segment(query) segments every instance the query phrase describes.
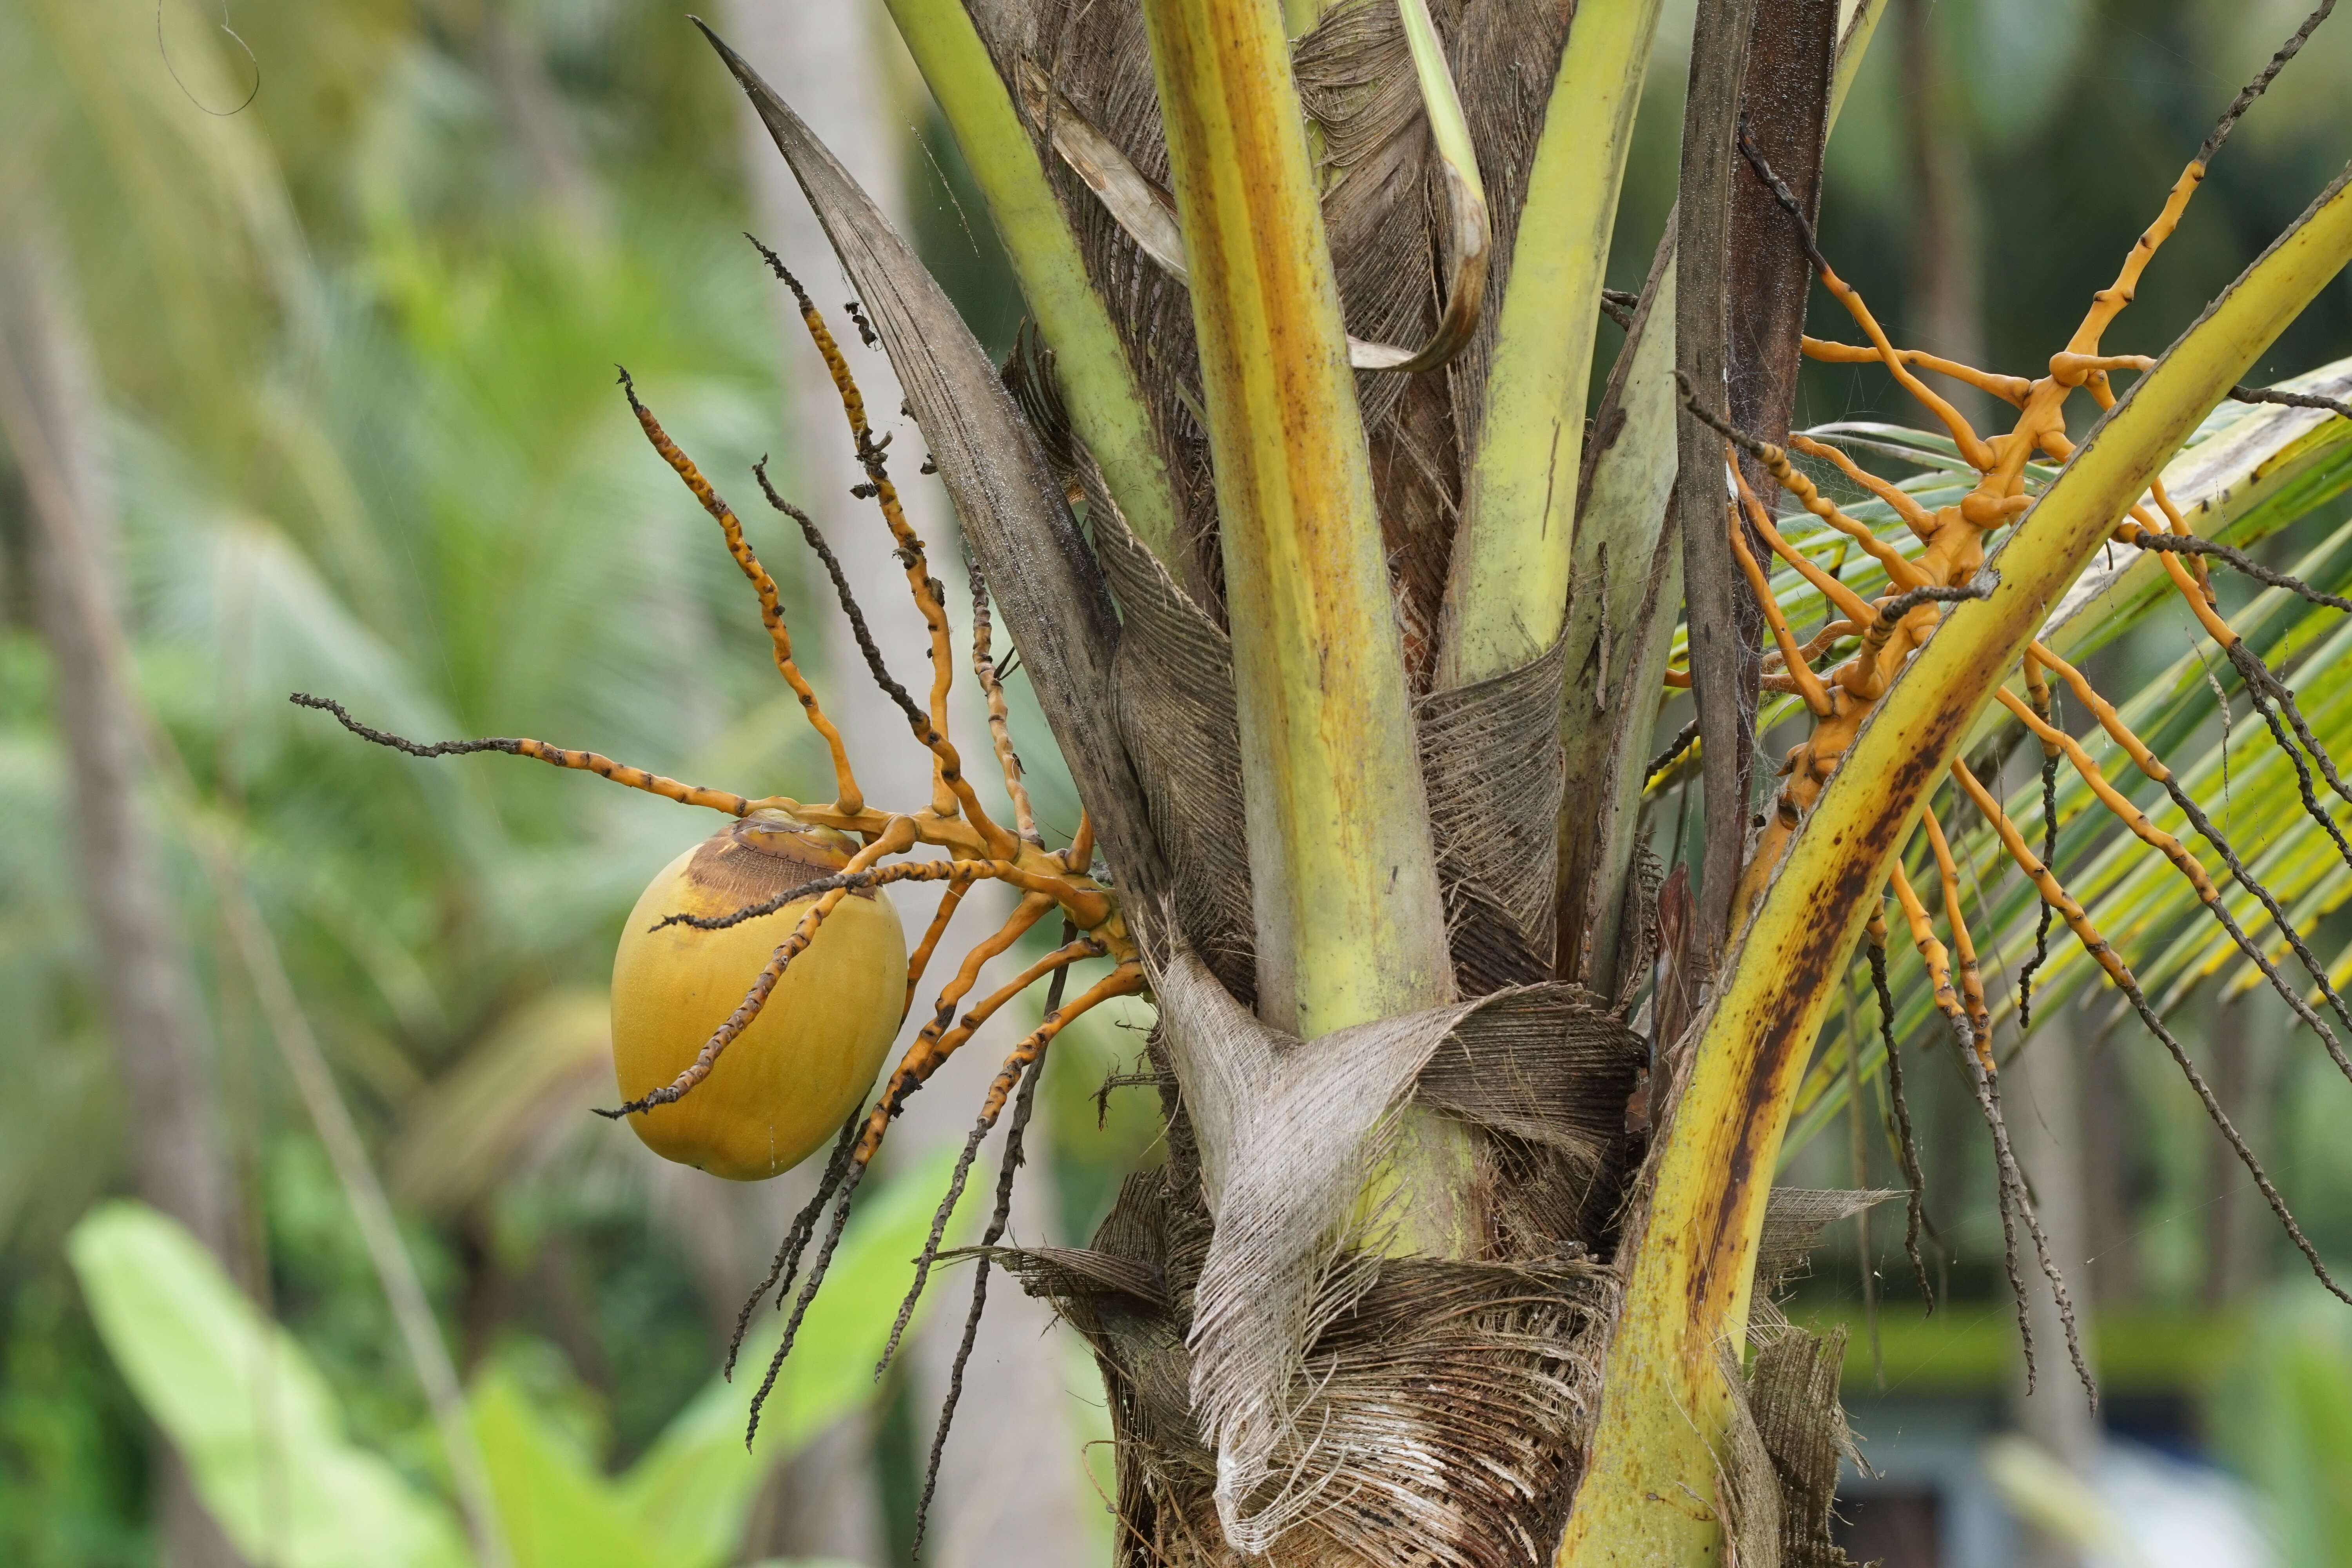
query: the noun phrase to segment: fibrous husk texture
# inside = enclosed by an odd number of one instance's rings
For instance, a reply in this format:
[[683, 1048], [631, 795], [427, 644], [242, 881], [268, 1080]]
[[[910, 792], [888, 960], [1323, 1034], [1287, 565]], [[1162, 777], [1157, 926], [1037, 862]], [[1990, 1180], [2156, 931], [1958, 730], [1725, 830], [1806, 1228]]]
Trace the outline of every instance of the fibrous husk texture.
[[1416, 730], [1430, 817], [1447, 905], [1450, 945], [1459, 988], [1474, 995], [1549, 978], [1552, 973], [1559, 835], [1564, 778], [1560, 721], [1566, 669], [1564, 640], [1527, 665], [1486, 681], [1426, 695], [1416, 701]]
[[1768, 1486], [1749, 1486], [1749, 1493], [1771, 1492], [1777, 1501], [1777, 1552], [1754, 1542], [1739, 1560], [1738, 1568], [1842, 1568], [1851, 1561], [1832, 1539], [1832, 1515], [1841, 1458], [1856, 1456], [1838, 1396], [1846, 1334], [1841, 1326], [1822, 1336], [1790, 1326], [1760, 1335], [1744, 1384], [1748, 1414], [1770, 1468]]
[[1759, 1321], [1768, 1321], [1769, 1303], [1801, 1269], [1826, 1226], [1851, 1217], [1876, 1205], [1904, 1195], [1900, 1191], [1885, 1189], [1820, 1189], [1775, 1187], [1769, 1195], [1754, 1269], [1754, 1288], [1761, 1307], [1757, 1315]]
[[[1181, 956], [1168, 969], [1155, 1052], [1171, 1124], [1168, 1163], [1131, 1178], [1091, 1247], [1003, 1255], [1031, 1291], [1051, 1298], [1092, 1343], [1106, 1379], [1118, 1446], [1121, 1563], [1539, 1563], [1556, 1537], [1598, 1393], [1598, 1337], [1615, 1302], [1615, 1274], [1588, 1257], [1615, 1211], [1623, 1106], [1643, 1054], [1641, 1043], [1570, 986], [1538, 986], [1307, 1043], [1276, 1037], [1230, 1000], [1199, 963]], [[1410, 1102], [1458, 1117], [1477, 1130], [1496, 1224], [1490, 1261], [1386, 1258], [1363, 1243], [1381, 1220], [1351, 1212], [1354, 1195], [1395, 1114]], [[1202, 1110], [1238, 1122], [1224, 1156], [1208, 1165], [1177, 1089], [1176, 1058], [1208, 1049], [1242, 1062], [1265, 1051], [1271, 1086]], [[1352, 1100], [1327, 1118], [1314, 1109], [1335, 1094]], [[1371, 1136], [1348, 1135], [1370, 1114]]]
[[1727, 1568], [1851, 1568], [1851, 1562], [1832, 1534], [1834, 1497], [1842, 1458], [1860, 1461], [1837, 1396], [1846, 1337], [1842, 1326], [1820, 1336], [1784, 1324], [1758, 1332], [1750, 1363], [1744, 1372], [1727, 1356], [1724, 1374], [1732, 1393], [1731, 1421], [1717, 1458], [1717, 1510], [1725, 1531]]
[[1622, 1134], [1622, 1110], [1645, 1052], [1639, 1039], [1573, 986], [1526, 987], [1297, 1041], [1265, 1026], [1186, 954], [1175, 954], [1154, 975], [1160, 1013], [1160, 1046], [1181, 1087], [1198, 1152], [1200, 1199], [1214, 1219], [1188, 1328], [1193, 1412], [1217, 1449], [1216, 1512], [1229, 1542], [1259, 1552], [1316, 1511], [1333, 1479], [1367, 1463], [1376, 1452], [1314, 1438], [1328, 1419], [1316, 1391], [1339, 1367], [1318, 1367], [1314, 1349], [1381, 1279], [1387, 1215], [1360, 1198], [1402, 1111], [1414, 1102], [1469, 1123], [1486, 1145], [1480, 1212], [1495, 1215], [1483, 1257], [1518, 1264], [1590, 1251], [1615, 1203], [1604, 1191]]
[[1801, 1269], [1823, 1228], [1901, 1194], [1882, 1190], [1774, 1188], [1769, 1196], [1755, 1271], [1755, 1300], [1748, 1338], [1752, 1352], [1745, 1371], [1726, 1360], [1725, 1377], [1732, 1397], [1732, 1419], [1717, 1464], [1717, 1503], [1727, 1540], [1726, 1568], [1850, 1568], [1850, 1561], [1832, 1538], [1832, 1517], [1841, 1458], [1859, 1459], [1838, 1396], [1846, 1338], [1843, 1327], [1820, 1336], [1790, 1323], [1771, 1297]]
[[1254, 1004], [1255, 985], [1251, 876], [1241, 826], [1244, 820], [1237, 710], [1228, 636], [1181, 589], [1108, 505], [1092, 510], [1095, 542], [1122, 613], [1121, 638], [1112, 666], [1112, 719], [1137, 768], [1149, 817], [1170, 868], [1174, 917], [1192, 948], [1234, 995]]
[[[1619, 1274], [1589, 1251], [1613, 1230], [1627, 1175], [1612, 1159], [1633, 1060], [1573, 988], [1549, 985], [1509, 994], [1460, 1016], [1412, 1080], [1412, 1101], [1456, 1113], [1480, 1131], [1499, 1224], [1491, 1262], [1368, 1258], [1344, 1245], [1360, 1225], [1339, 1214], [1305, 1280], [1306, 1327], [1294, 1354], [1283, 1331], [1237, 1342], [1275, 1413], [1246, 1435], [1262, 1445], [1244, 1475], [1212, 1435], [1217, 1407], [1202, 1394], [1204, 1360], [1236, 1351], [1201, 1331], [1212, 1312], [1230, 1325], [1254, 1310], [1232, 1300], [1234, 1206], [1250, 1201], [1244, 1185], [1212, 1180], [1178, 1089], [1170, 1024], [1152, 1041], [1171, 1134], [1165, 1165], [1132, 1175], [1088, 1248], [1000, 1249], [994, 1256], [1087, 1338], [1104, 1377], [1117, 1444], [1118, 1562], [1125, 1568], [1177, 1564], [1540, 1564], [1548, 1560], [1573, 1490], [1598, 1399], [1602, 1333], [1617, 1305]], [[1844, 1338], [1816, 1338], [1762, 1308], [1748, 1369], [1726, 1363], [1735, 1416], [1719, 1464], [1717, 1500], [1736, 1564], [1830, 1568], [1844, 1563], [1828, 1532], [1840, 1458], [1853, 1450], [1836, 1395]], [[1775, 1190], [1766, 1222], [1775, 1278], [1795, 1269], [1828, 1219], [1850, 1215], [1884, 1194]], [[1259, 1289], [1277, 1296], [1298, 1283], [1260, 1277]]]

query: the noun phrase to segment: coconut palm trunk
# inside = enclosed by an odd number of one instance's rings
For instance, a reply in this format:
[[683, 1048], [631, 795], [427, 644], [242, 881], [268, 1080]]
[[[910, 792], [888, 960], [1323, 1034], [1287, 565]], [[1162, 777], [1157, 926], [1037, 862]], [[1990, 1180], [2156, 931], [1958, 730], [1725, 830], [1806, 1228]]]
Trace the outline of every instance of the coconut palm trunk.
[[[1340, 5], [1195, 0], [965, 10], [952, 0], [895, 0], [893, 10], [989, 197], [1055, 364], [1008, 412], [931, 289], [789, 109], [731, 58], [871, 310], [1099, 829], [1160, 1016], [1153, 1053], [1171, 1126], [1167, 1164], [1134, 1179], [1090, 1253], [1002, 1256], [1090, 1337], [1119, 1424], [1122, 1555], [1187, 1560], [1653, 1562], [1822, 1553], [1839, 1446], [1834, 1346], [1776, 1329], [1741, 1369], [1775, 1158], [1822, 1016], [1905, 840], [1990, 696], [2099, 543], [2251, 356], [2343, 258], [2335, 192], [2207, 318], [2042, 496], [1981, 578], [1972, 558], [1891, 612], [1968, 601], [1886, 681], [1848, 683], [1869, 725], [1812, 691], [1839, 742], [1760, 840], [1751, 761], [1764, 666], [1764, 512], [1725, 522], [1726, 436], [1766, 508], [1796, 476], [1784, 457], [1815, 247], [1821, 147], [1877, 11], [1773, 0], [1699, 7], [1676, 227], [1597, 419], [1584, 409], [1601, 273], [1654, 6]], [[1660, 480], [1673, 483], [1706, 799], [1688, 1025], [1662, 1001], [1636, 1026], [1643, 973], [1599, 932], [1654, 952], [1657, 927], [1628, 808], [1646, 779], [1673, 575], [1658, 563]], [[1865, 1200], [1792, 1205], [1778, 1242]], [[1660, 1079], [1645, 1138], [1626, 1113], [1643, 1073]], [[1591, 989], [1595, 945], [1617, 958], [1610, 991]], [[1084, 498], [1081, 536], [1056, 491]], [[1587, 788], [1561, 798], [1570, 754]]]

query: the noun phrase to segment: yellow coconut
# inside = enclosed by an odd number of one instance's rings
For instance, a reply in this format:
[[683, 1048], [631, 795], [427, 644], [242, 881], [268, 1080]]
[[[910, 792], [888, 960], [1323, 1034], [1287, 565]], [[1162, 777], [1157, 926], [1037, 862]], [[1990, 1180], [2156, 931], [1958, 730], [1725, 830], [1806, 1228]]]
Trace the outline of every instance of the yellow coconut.
[[[753, 1023], [725, 1048], [709, 1076], [679, 1100], [625, 1119], [646, 1144], [659, 1155], [732, 1180], [761, 1180], [791, 1168], [830, 1140], [869, 1089], [902, 1016], [908, 956], [901, 924], [887, 897], [862, 889], [841, 900], [787, 969]], [[612, 988], [612, 1037], [619, 1094], [633, 1100], [673, 1081], [738, 1005], [762, 967], [814, 900], [718, 931], [680, 924], [650, 930], [669, 913], [719, 916], [842, 869], [845, 837], [761, 813], [733, 824], [675, 859], [654, 879], [632, 910], [616, 954]]]

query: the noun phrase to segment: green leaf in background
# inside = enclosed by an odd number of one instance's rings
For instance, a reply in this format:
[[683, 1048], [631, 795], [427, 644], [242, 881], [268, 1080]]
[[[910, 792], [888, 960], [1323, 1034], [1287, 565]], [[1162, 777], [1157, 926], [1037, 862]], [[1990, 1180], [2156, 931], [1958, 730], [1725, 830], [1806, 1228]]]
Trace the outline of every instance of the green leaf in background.
[[477, 1379], [469, 1394], [470, 1415], [515, 1568], [666, 1568], [668, 1562], [614, 1494], [614, 1487], [533, 1408], [528, 1392], [509, 1372], [494, 1369]]
[[2246, 1337], [2239, 1364], [2219, 1383], [2207, 1409], [2220, 1447], [2235, 1470], [2257, 1489], [2266, 1504], [2264, 1521], [2277, 1548], [2280, 1568], [2346, 1568], [2352, 1563], [2352, 1339], [2338, 1308], [2311, 1289], [2294, 1289], [2272, 1302]]
[[[275, 1568], [465, 1568], [471, 1559], [446, 1505], [411, 1487], [383, 1457], [347, 1441], [336, 1397], [297, 1343], [263, 1317], [177, 1223], [127, 1200], [95, 1208], [72, 1232], [68, 1250], [104, 1342], [142, 1405], [185, 1458], [205, 1503], [245, 1556]], [[470, 1391], [471, 1415], [516, 1568], [718, 1568], [731, 1558], [757, 1489], [772, 1468], [875, 1394], [873, 1372], [957, 1151], [945, 1150], [895, 1180], [854, 1216], [765, 1412], [755, 1452], [742, 1443], [751, 1398], [781, 1332], [782, 1318], [766, 1313], [747, 1340], [736, 1383], [712, 1379], [623, 1479], [601, 1476], [508, 1371], [492, 1368]]]
[[143, 1205], [125, 1201], [100, 1205], [73, 1229], [67, 1249], [102, 1338], [138, 1398], [186, 1458], [200, 1497], [244, 1556], [279, 1568], [463, 1568], [470, 1558], [449, 1510], [411, 1487], [384, 1458], [347, 1441], [334, 1395], [291, 1338], [259, 1316], [209, 1255], [177, 1225]]
[[[734, 1544], [760, 1479], [769, 1469], [874, 1394], [873, 1372], [958, 1151], [943, 1148], [856, 1210], [818, 1297], [803, 1322], [792, 1357], [764, 1410], [755, 1452], [743, 1443], [750, 1403], [782, 1331], [782, 1315], [763, 1310], [746, 1337], [735, 1383], [715, 1380], [686, 1407], [620, 1483], [620, 1497], [643, 1529], [664, 1546], [666, 1568], [716, 1568]], [[950, 1226], [950, 1241], [960, 1236], [973, 1190], [991, 1185], [975, 1175]]]

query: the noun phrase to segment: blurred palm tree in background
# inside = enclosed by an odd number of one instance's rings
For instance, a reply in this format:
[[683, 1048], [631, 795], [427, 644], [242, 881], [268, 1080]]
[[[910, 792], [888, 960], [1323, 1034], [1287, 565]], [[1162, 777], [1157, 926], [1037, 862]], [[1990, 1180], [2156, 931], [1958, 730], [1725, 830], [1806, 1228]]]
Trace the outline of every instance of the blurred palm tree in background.
[[[776, 1198], [720, 1197], [583, 1114], [609, 1091], [604, 990], [617, 921], [682, 837], [661, 805], [538, 769], [425, 770], [298, 720], [288, 690], [325, 689], [406, 735], [555, 733], [679, 776], [792, 781], [823, 773], [720, 552], [642, 441], [611, 383], [618, 361], [714, 475], [774, 452], [780, 486], [826, 515], [855, 475], [777, 326], [778, 298], [737, 231], [804, 224], [701, 41], [674, 11], [625, 0], [256, 0], [236, 8], [0, 0], [0, 361], [20, 400], [0, 426], [0, 1560], [34, 1565], [236, 1562], [100, 1341], [64, 1238], [99, 1199], [130, 1193], [178, 1219], [317, 1368], [352, 1437], [425, 1497], [450, 1495], [428, 1401], [328, 1132], [283, 1060], [279, 999], [236, 921], [257, 915], [376, 1168], [459, 1374], [513, 1391], [597, 1472], [667, 1451], [772, 1239]], [[2045, 352], [2228, 90], [2303, 7], [2223, 0], [1895, 0], [1896, 36], [1864, 73], [1828, 158], [1823, 245], [1910, 338], [2007, 367]], [[2086, 1219], [2103, 1308], [2242, 1300], [2281, 1266], [2232, 1170], [2218, 1186], [2175, 1083], [2111, 1053], [2088, 1058]], [[817, 37], [869, 69], [835, 120], [794, 100], [873, 184], [901, 178], [907, 226], [993, 353], [1008, 348], [1020, 304], [921, 84], [862, 5], [736, 0], [738, 43], [790, 53]], [[2138, 304], [2167, 341], [2298, 207], [2342, 153], [2332, 110], [2352, 80], [2352, 32], [2324, 32], [2255, 120]], [[745, 1502], [722, 1561], [791, 1550], [901, 1562], [931, 1415], [928, 1396], [898, 1373], [802, 1480]], [[2276, 1170], [2322, 1247], [2352, 1247], [2352, 1158], [2302, 1066], [2266, 1065], [2252, 1010], [2183, 949], [2172, 1005], [2216, 1011], [2215, 1050], [2244, 1038], [2235, 1093], [2275, 1108]], [[1133, 1047], [1108, 1023], [1056, 1058], [1045, 1110], [1052, 1185], [1024, 1226], [1081, 1240], [1154, 1129], [1129, 1095], [1097, 1120], [1089, 1091]], [[2352, 1461], [2326, 1406], [2295, 1402], [2344, 1367], [2342, 1338], [2306, 1326], [2284, 1345], [2302, 1361], [2246, 1374], [2271, 1415], [2236, 1427], [2236, 1450], [2321, 1498]], [[1672, 200], [1688, 10], [1666, 7], [1609, 280], [1638, 289]], [[1958, 1092], [1923, 1091], [1936, 1222], [1961, 1256], [1958, 1289], [1990, 1300], [1999, 1246], [1990, 1169], [1963, 1135]], [[2272, 352], [2278, 374], [2352, 353], [2352, 293], [2339, 281]], [[1797, 421], [1912, 416], [1856, 378], [1815, 366]], [[2127, 687], [2173, 669], [2185, 643], [2159, 621], [2103, 656]], [[782, 537], [762, 541], [799, 625], [824, 621], [828, 593]], [[1098, 1555], [1108, 1525], [1076, 1506], [1025, 1556]], [[2296, 1561], [2345, 1561], [2340, 1509], [2294, 1514]], [[1793, 1156], [1816, 1186], [1872, 1184], [1828, 1137]], [[1066, 829], [1076, 796], [1038, 755], [1040, 809]], [[992, 1455], [980, 1400], [950, 1454]], [[1049, 1418], [1083, 1438], [1102, 1415], [1055, 1397]], [[1032, 1385], [1068, 1352], [1057, 1341], [1019, 1365]], [[2333, 529], [2330, 513], [2281, 545], [2291, 561]], [[949, 1531], [931, 1561], [982, 1561]], [[923, 526], [952, 561], [937, 499]], [[811, 1533], [821, 1503], [850, 1521]]]

